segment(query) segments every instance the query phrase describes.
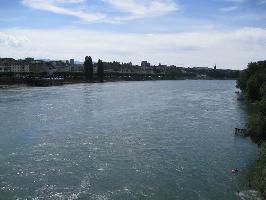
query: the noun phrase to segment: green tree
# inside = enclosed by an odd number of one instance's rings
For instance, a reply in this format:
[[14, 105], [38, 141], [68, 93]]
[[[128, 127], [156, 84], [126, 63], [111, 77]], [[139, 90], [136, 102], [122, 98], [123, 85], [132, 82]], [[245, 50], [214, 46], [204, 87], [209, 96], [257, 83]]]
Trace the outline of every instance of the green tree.
[[[260, 88], [260, 92], [262, 99], [264, 99], [265, 102], [266, 100], [266, 82], [265, 80]], [[266, 76], [266, 75], [265, 74], [265, 76]], [[265, 79], [266, 79], [266, 78], [265, 77]]]
[[248, 79], [248, 80], [246, 88], [247, 96], [249, 100], [254, 101], [259, 100], [260, 96], [260, 88], [258, 80], [258, 76], [257, 74], [252, 76]]
[[98, 66], [97, 70], [98, 76], [100, 82], [103, 82], [104, 78], [104, 67], [103, 63], [99, 58], [98, 62], [97, 66]]
[[248, 99], [252, 101], [256, 101], [261, 100], [262, 96], [263, 96], [264, 88], [263, 89], [264, 84], [266, 81], [266, 74], [260, 73], [262, 72], [258, 72], [250, 76], [247, 82], [246, 91]]
[[248, 121], [247, 131], [247, 135], [251, 137], [255, 142], [259, 143], [261, 147], [259, 156], [255, 166], [252, 169], [250, 175], [250, 183], [251, 187], [261, 192], [262, 199], [266, 199], [266, 61], [260, 61], [258, 62], [248, 63], [248, 68], [242, 71], [241, 75], [236, 85], [242, 90], [248, 100], [255, 103], [252, 104], [252, 109]]
[[90, 56], [86, 56], [85, 58], [84, 67], [85, 77], [87, 81], [90, 80], [92, 80], [93, 76], [93, 65], [92, 58]]
[[242, 71], [240, 77], [237, 82], [237, 85], [242, 91], [246, 96], [248, 101], [256, 101], [261, 100], [264, 95], [265, 97], [266, 91], [266, 61], [258, 61], [260, 62], [255, 62], [249, 63], [247, 69], [246, 69]]
[[244, 92], [246, 91], [246, 86], [249, 76], [248, 78], [247, 70], [243, 70], [240, 74], [240, 76], [238, 80], [237, 81], [237, 87], [240, 89]]

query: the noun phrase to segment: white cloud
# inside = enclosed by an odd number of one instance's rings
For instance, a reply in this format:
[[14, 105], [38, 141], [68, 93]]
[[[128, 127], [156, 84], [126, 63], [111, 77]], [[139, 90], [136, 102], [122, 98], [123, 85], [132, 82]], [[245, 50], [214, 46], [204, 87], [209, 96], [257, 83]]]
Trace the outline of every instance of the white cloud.
[[[79, 5], [86, 7], [86, 3], [90, 4], [85, 0], [22, 0], [22, 4], [33, 9], [40, 10], [48, 11], [53, 13], [67, 15], [72, 16], [78, 18], [83, 21], [88, 22], [96, 22], [117, 23], [130, 20], [141, 18], [158, 16], [166, 14], [175, 11], [179, 9], [176, 3], [171, 0], [109, 0], [99, 0], [110, 6], [114, 9], [118, 10], [123, 15], [116, 17], [110, 16], [105, 13], [93, 12], [90, 11], [89, 13], [84, 9], [80, 9]], [[74, 4], [70, 7], [65, 5], [69, 4]]]
[[25, 18], [27, 17], [7, 17], [1, 18], [0, 16], [0, 22], [17, 22], [23, 20], [27, 19]]
[[0, 49], [2, 48], [4, 52], [5, 47], [6, 48], [18, 48], [24, 46], [27, 41], [28, 40], [24, 37], [15, 37], [9, 34], [7, 34], [0, 32]]
[[242, 3], [248, 1], [246, 0], [222, 0], [226, 2], [238, 3]]
[[[18, 58], [31, 57], [40, 58], [63, 59], [75, 58], [82, 61], [86, 55], [91, 55], [96, 60], [100, 58], [107, 61], [117, 60], [123, 62], [133, 61], [133, 63], [139, 63], [143, 60], [147, 60], [155, 64], [161, 63], [170, 64], [174, 64], [183, 63], [189, 66], [212, 66], [215, 62], [219, 67], [228, 68], [244, 68], [248, 62], [265, 59], [266, 45], [266, 29], [256, 28], [245, 28], [233, 31], [223, 31], [187, 32], [163, 34], [128, 34], [104, 32], [93, 32], [84, 30], [72, 29], [48, 30], [25, 30], [16, 29], [2, 30], [0, 37], [0, 47], [1, 57], [13, 57]], [[15, 47], [20, 38], [28, 38], [27, 42], [20, 44], [20, 48]]]
[[266, 19], [266, 14], [252, 13], [245, 13], [247, 14], [242, 14], [227, 16], [223, 16], [224, 19], [234, 21], [232, 20], [237, 21], [250, 20], [257, 21], [261, 21]]
[[86, 1], [87, 0], [56, 0], [57, 2], [64, 3], [82, 3]]
[[73, 2], [75, 3], [82, 2], [79, 0], [67, 0], [69, 1], [63, 0], [23, 0], [22, 3], [27, 6], [34, 9], [39, 10], [49, 11], [54, 13], [59, 14], [67, 15], [76, 17], [84, 21], [89, 22], [93, 22], [100, 21], [106, 18], [106, 16], [105, 14], [97, 13], [93, 13], [89, 14], [81, 10], [75, 9], [66, 8], [61, 6], [59, 6], [55, 3], [59, 2], [64, 3], [68, 2], [69, 3]]
[[238, 6], [229, 6], [231, 7], [226, 7], [220, 8], [220, 11], [225, 12], [229, 12], [234, 11], [238, 9]]
[[126, 18], [136, 18], [149, 17], [153, 16], [162, 15], [171, 12], [176, 11], [179, 9], [177, 5], [177, 4], [172, 1], [168, 0], [169, 1], [163, 0], [165, 1], [159, 0], [131, 0], [103, 0], [103, 2], [105, 2], [109, 4], [116, 9], [120, 11], [125, 13], [129, 13], [129, 16]]

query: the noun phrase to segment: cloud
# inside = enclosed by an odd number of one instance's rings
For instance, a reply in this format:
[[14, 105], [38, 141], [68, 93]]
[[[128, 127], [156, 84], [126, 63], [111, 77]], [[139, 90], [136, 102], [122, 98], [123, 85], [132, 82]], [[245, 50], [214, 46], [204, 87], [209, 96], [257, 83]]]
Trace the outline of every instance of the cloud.
[[114, 8], [121, 12], [128, 13], [129, 15], [126, 19], [132, 18], [132, 19], [136, 18], [149, 17], [161, 15], [179, 10], [177, 4], [172, 1], [152, 0], [147, 1], [139, 0], [103, 0], [103, 2], [105, 2], [112, 6]]
[[30, 8], [38, 10], [42, 10], [52, 12], [58, 14], [68, 15], [71, 16], [76, 17], [84, 21], [89, 22], [93, 22], [100, 21], [106, 18], [106, 16], [105, 14], [97, 13], [93, 13], [89, 14], [81, 10], [75, 9], [66, 8], [61, 6], [59, 6], [55, 3], [79, 3], [84, 1], [78, 0], [32, 0], [23, 0], [22, 3], [26, 6], [30, 7]]
[[[109, 5], [113, 9], [119, 12], [120, 16], [115, 17], [103, 12], [94, 12], [90, 11], [89, 13], [84, 9], [80, 9], [79, 4], [86, 8], [91, 8], [88, 6], [89, 2], [85, 0], [22, 0], [22, 4], [33, 9], [47, 11], [58, 14], [67, 15], [75, 17], [83, 21], [88, 22], [96, 22], [115, 23], [119, 23], [125, 21], [141, 18], [152, 17], [163, 15], [175, 11], [179, 9], [176, 3], [171, 0], [117, 0], [97, 0], [105, 4], [103, 6]], [[72, 3], [72, 6], [67, 6]]]
[[[30, 29], [14, 29], [2, 30], [0, 37], [0, 47], [1, 57], [10, 57], [21, 58], [28, 57], [58, 59], [67, 59], [74, 58], [82, 61], [86, 55], [91, 55], [96, 60], [100, 58], [106, 61], [110, 61], [117, 60], [121, 62], [127, 62], [131, 61], [137, 65], [143, 60], [147, 60], [154, 64], [162, 63], [169, 64], [174, 64], [183, 63], [187, 66], [211, 66], [215, 63], [222, 68], [244, 68], [248, 62], [265, 59], [266, 45], [266, 29], [258, 28], [243, 28], [232, 31], [213, 31], [172, 33], [150, 34], [124, 33], [105, 32], [99, 31], [95, 32], [78, 29], [38, 30]], [[17, 38], [28, 38], [27, 42], [23, 44], [22, 48], [17, 48], [16, 45]]]
[[222, 0], [225, 2], [238, 3], [243, 3], [247, 1], [248, 0]]
[[219, 9], [220, 11], [225, 12], [229, 12], [234, 11], [238, 9], [238, 6], [231, 6], [229, 7], [224, 7]]
[[224, 19], [234, 21], [232, 20], [237, 21], [249, 20], [256, 21], [264, 21], [266, 18], [266, 14], [252, 13], [245, 13], [247, 14], [242, 14], [227, 16], [223, 16]]
[[17, 22], [23, 20], [27, 19], [25, 18], [27, 17], [9, 17], [1, 18], [0, 16], [0, 22]]
[[266, 0], [259, 0], [258, 3], [259, 5], [263, 5], [266, 4]]
[[82, 3], [86, 1], [87, 0], [56, 0], [57, 2], [64, 3]]
[[0, 32], [0, 48], [3, 48], [3, 52], [5, 48], [15, 48], [22, 47], [27, 41], [28, 40], [24, 37], [14, 37], [13, 35], [7, 34]]

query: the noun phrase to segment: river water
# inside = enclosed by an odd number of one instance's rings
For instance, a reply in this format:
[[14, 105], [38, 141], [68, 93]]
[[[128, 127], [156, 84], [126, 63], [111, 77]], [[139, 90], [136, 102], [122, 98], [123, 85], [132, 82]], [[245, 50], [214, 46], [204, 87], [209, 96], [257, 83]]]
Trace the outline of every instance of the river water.
[[[0, 88], [0, 200], [19, 199], [56, 199], [127, 200], [171, 200], [175, 199], [186, 200], [202, 199], [206, 200], [228, 199], [236, 199], [235, 191], [240, 190], [245, 190], [247, 181], [245, 177], [248, 167], [256, 160], [257, 148], [249, 140], [234, 136], [234, 127], [244, 127], [246, 121], [245, 106], [238, 101], [235, 92], [235, 81], [188, 81], [157, 81], [135, 82], [121, 82], [67, 85], [58, 87], [37, 88], [25, 87]], [[230, 174], [233, 168], [239, 168], [241, 172], [237, 175]]]

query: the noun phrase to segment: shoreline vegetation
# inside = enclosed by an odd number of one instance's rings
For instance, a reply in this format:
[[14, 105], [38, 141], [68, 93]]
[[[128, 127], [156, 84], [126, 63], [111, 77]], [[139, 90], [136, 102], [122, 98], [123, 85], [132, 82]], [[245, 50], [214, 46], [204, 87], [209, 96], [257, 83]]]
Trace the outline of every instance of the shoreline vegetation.
[[266, 199], [266, 61], [260, 61], [258, 62], [253, 62], [248, 64], [247, 69], [242, 71], [240, 77], [237, 81], [237, 86], [242, 92], [244, 98], [250, 108], [248, 112], [248, 116], [247, 129], [245, 136], [250, 137], [259, 147], [259, 153], [258, 158], [256, 162], [251, 168], [248, 175], [249, 182], [249, 186], [254, 189], [260, 192], [262, 199]]
[[[0, 85], [26, 84], [30, 86], [49, 86], [80, 83], [94, 83], [108, 81], [106, 82], [119, 81], [135, 81], [158, 80], [183, 80], [187, 79], [196, 80], [235, 80], [239, 78], [240, 70], [218, 69], [215, 65], [214, 68], [202, 67], [197, 67], [189, 68], [163, 65], [159, 64], [158, 66], [152, 66], [146, 61], [142, 62], [141, 66], [136, 65], [132, 65], [132, 63], [106, 62], [99, 59], [97, 63], [93, 63], [91, 56], [86, 56], [85, 59], [84, 64], [80, 64], [76, 66], [74, 64], [68, 68], [68, 64], [61, 61], [49, 61], [35, 60], [32, 58], [28, 58], [24, 60], [15, 60], [11, 58], [2, 58], [2, 69], [7, 69], [6, 71], [0, 70]], [[18, 70], [20, 63], [24, 64], [20, 67], [24, 69], [26, 65], [29, 69], [27, 72]], [[65, 65], [63, 69], [69, 68], [69, 71], [58, 71], [58, 69], [62, 70], [62, 66], [57, 66], [57, 62], [61, 65]], [[70, 68], [76, 68], [80, 71], [71, 71]], [[47, 67], [46, 71], [42, 71], [43, 66]], [[18, 71], [12, 70], [13, 68]]]

